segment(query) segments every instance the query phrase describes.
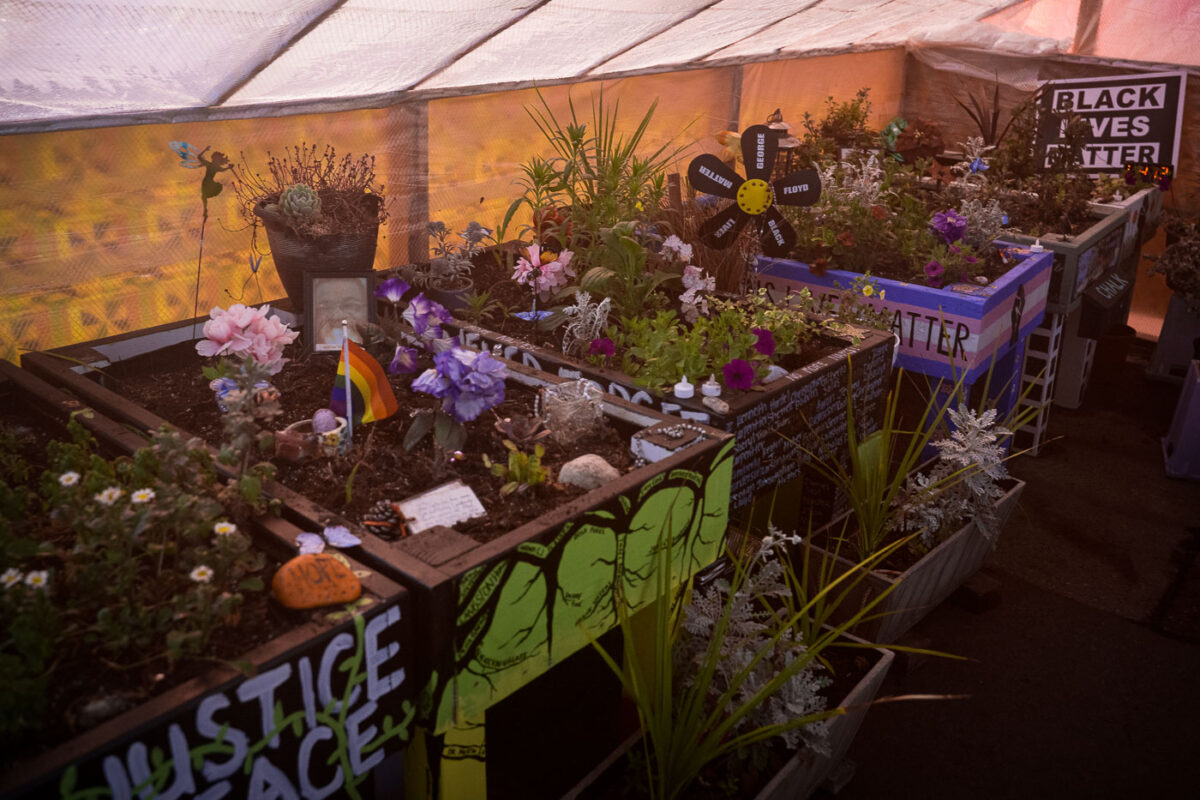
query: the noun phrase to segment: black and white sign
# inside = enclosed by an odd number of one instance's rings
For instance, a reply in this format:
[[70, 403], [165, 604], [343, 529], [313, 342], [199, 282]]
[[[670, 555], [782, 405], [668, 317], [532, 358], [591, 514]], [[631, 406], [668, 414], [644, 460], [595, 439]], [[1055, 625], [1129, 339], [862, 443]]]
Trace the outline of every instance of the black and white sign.
[[1126, 163], [1135, 162], [1177, 165], [1186, 74], [1181, 71], [1053, 81], [1047, 82], [1044, 87], [1036, 146], [1045, 164], [1051, 150], [1061, 146], [1062, 133], [1059, 115], [1050, 112], [1073, 111], [1086, 119], [1091, 127], [1091, 141], [1084, 149], [1084, 165], [1091, 173], [1124, 173]]

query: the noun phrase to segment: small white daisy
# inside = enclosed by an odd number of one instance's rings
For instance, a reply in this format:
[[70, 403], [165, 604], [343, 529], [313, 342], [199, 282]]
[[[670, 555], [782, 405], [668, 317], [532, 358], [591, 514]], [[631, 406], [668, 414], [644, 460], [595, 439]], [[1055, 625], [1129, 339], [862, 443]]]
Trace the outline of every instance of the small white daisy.
[[190, 577], [193, 581], [206, 584], [210, 582], [214, 574], [213, 570], [209, 567], [205, 565], [199, 565], [190, 572]]
[[32, 588], [37, 589], [45, 589], [48, 583], [48, 571], [43, 570], [30, 572], [25, 578], [25, 583]]
[[79, 481], [81, 476], [78, 472], [72, 471], [68, 471], [59, 476], [58, 481], [61, 486], [68, 487], [76, 485]]
[[217, 522], [213, 527], [213, 532], [218, 536], [227, 536], [236, 532], [237, 528], [236, 524], [226, 521]]
[[152, 488], [143, 488], [132, 493], [131, 498], [131, 502], [134, 504], [145, 504], [155, 499], [156, 494]]
[[24, 577], [20, 571], [14, 567], [10, 567], [0, 575], [0, 583], [6, 589], [20, 582]]
[[94, 495], [93, 499], [97, 502], [105, 506], [112, 506], [123, 494], [123, 490], [116, 486], [111, 486]]

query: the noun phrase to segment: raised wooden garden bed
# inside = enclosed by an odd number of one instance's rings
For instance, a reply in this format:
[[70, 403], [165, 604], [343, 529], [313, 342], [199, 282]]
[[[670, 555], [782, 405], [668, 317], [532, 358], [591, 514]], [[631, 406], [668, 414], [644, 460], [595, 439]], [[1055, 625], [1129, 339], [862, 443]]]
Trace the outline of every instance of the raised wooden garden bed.
[[[669, 529], [681, 581], [717, 558], [727, 524], [734, 443], [731, 434], [692, 422], [693, 431], [678, 431], [680, 423], [650, 409], [610, 397], [605, 402], [605, 414], [640, 428], [681, 432], [680, 447], [659, 461], [636, 468], [613, 481], [484, 544], [449, 528], [435, 528], [398, 541], [387, 541], [277, 483], [268, 483], [264, 491], [283, 502], [285, 518], [305, 530], [318, 530], [325, 524], [344, 524], [364, 542], [350, 554], [398, 581], [412, 592], [417, 658], [414, 681], [426, 688], [419, 717], [436, 734], [483, 723], [486, 710], [616, 625], [615, 605], [619, 598], [636, 607], [654, 595], [654, 579], [648, 570], [661, 530]], [[130, 398], [121, 397], [87, 376], [86, 364], [98, 365], [190, 339], [191, 324], [82, 344], [55, 352], [26, 354], [25, 365], [116, 419], [140, 429], [156, 428], [163, 421]], [[510, 363], [510, 379], [540, 385], [566, 380]], [[430, 749], [428, 769], [436, 771], [441, 752]]]
[[[654, 395], [636, 385], [630, 376], [617, 370], [596, 366], [474, 325], [458, 322], [455, 327], [463, 332], [468, 345], [491, 350], [498, 347], [505, 358], [566, 378], [587, 378], [609, 394], [639, 406], [725, 430], [735, 435], [731, 507], [744, 510], [754, 503], [791, 507], [791, 512], [775, 516], [793, 526], [812, 517], [821, 522], [833, 517], [838, 502], [832, 487], [806, 472], [803, 448], [818, 452], [822, 439], [834, 452], [845, 438], [847, 381], [852, 381], [855, 414], [864, 434], [876, 428], [889, 382], [893, 358], [894, 338], [879, 331], [862, 331], [857, 341], [828, 337], [832, 352], [754, 391], [722, 395], [730, 410], [722, 414], [703, 404], [701, 396], [686, 399]], [[804, 476], [803, 495], [775, 490], [798, 481]], [[706, 376], [692, 376], [697, 382]]]
[[[275, 790], [278, 796], [315, 796], [325, 790], [353, 798], [393, 797], [384, 774], [394, 772], [401, 749], [411, 736], [419, 687], [413, 677], [413, 597], [393, 580], [350, 560], [363, 582], [365, 603], [355, 615], [336, 607], [315, 611], [308, 621], [249, 651], [241, 659], [255, 669], [252, 678], [229, 665], [215, 667], [53, 748], [8, 766], [0, 782], [0, 794], [15, 798], [151, 797], [247, 797]], [[0, 362], [0, 389], [4, 403], [25, 406], [63, 433], [70, 415], [85, 410], [85, 403], [7, 362]], [[145, 444], [143, 437], [94, 408], [77, 416], [107, 451], [129, 453]], [[252, 533], [256, 545], [285, 560], [295, 553], [294, 539], [301, 529], [279, 518], [263, 517], [255, 520]]]
[[[846, 619], [890, 587], [894, 587], [885, 599], [872, 609], [872, 619], [855, 626], [852, 632], [870, 642], [884, 645], [894, 642], [980, 569], [993, 546], [972, 521], [950, 535], [909, 568], [898, 574], [873, 571], [854, 587], [832, 615], [833, 622]], [[1024, 489], [1025, 482], [1009, 478], [1009, 488], [996, 504], [998, 530], [1003, 528]], [[833, 577], [858, 568], [854, 562], [843, 556], [831, 554], [814, 545], [809, 555], [810, 570], [820, 570], [827, 559], [834, 558]], [[824, 532], [839, 535], [845, 521], [844, 516], [827, 525]]]

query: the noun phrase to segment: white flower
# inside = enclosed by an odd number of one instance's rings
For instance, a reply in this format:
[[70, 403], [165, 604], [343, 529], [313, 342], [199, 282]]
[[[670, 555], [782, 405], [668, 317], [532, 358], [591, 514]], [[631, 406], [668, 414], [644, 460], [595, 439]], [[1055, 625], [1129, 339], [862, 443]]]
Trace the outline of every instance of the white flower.
[[79, 481], [81, 476], [78, 472], [72, 471], [68, 471], [59, 476], [58, 481], [61, 486], [68, 487], [76, 485]]
[[218, 536], [227, 536], [236, 532], [237, 528], [236, 524], [226, 521], [217, 522], [213, 527], [213, 532]]
[[143, 504], [148, 503], [156, 497], [156, 494], [153, 489], [148, 488], [144, 488], [135, 491], [131, 496], [131, 502], [134, 504]]
[[0, 582], [3, 586], [3, 588], [7, 589], [20, 582], [23, 577], [22, 573], [14, 567], [9, 567], [0, 577]]
[[97, 502], [105, 506], [112, 506], [123, 494], [123, 490], [116, 486], [110, 486], [94, 496], [93, 499]]
[[677, 235], [670, 235], [663, 242], [663, 250], [674, 252], [678, 256], [681, 261], [690, 262], [693, 254], [693, 250], [691, 245], [683, 242]]
[[190, 572], [190, 577], [193, 581], [206, 584], [210, 582], [214, 574], [213, 570], [206, 565], [199, 565]]
[[37, 589], [45, 589], [48, 583], [48, 571], [43, 570], [30, 572], [25, 578], [25, 583], [32, 588]]

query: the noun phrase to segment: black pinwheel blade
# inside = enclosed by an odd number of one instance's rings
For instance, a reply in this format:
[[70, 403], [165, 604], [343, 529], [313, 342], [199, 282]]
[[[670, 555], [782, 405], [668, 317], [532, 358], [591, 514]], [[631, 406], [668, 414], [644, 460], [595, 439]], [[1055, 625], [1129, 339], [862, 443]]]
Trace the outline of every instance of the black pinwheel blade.
[[736, 203], [729, 206], [702, 224], [698, 230], [702, 242], [706, 245], [715, 249], [723, 249], [729, 247], [736, 239], [738, 234], [748, 221], [750, 217], [738, 207]]
[[821, 190], [820, 176], [817, 170], [812, 168], [807, 168], [790, 174], [774, 182], [773, 186], [775, 201], [778, 205], [799, 206], [807, 206], [815, 204], [819, 198]]
[[769, 180], [774, 164], [778, 147], [778, 135], [765, 125], [755, 125], [746, 129], [741, 136], [741, 142], [743, 158], [746, 168], [747, 179]]
[[706, 153], [698, 156], [691, 161], [688, 168], [688, 178], [691, 184], [697, 191], [721, 197], [732, 199], [736, 197], [737, 189], [745, 181], [714, 154]]
[[776, 207], [772, 206], [760, 217], [760, 240], [764, 254], [777, 258], [787, 256], [795, 245], [797, 236], [793, 228], [782, 215]]

